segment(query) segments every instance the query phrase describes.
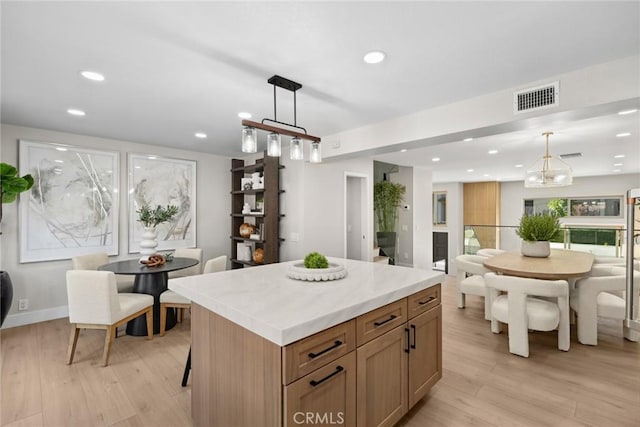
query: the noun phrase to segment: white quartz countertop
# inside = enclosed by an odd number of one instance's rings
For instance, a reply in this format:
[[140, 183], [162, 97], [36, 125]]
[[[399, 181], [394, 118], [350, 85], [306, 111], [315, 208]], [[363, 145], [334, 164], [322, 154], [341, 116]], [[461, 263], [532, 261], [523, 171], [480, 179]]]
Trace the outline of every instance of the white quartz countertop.
[[186, 277], [168, 280], [170, 289], [215, 313], [281, 346], [286, 345], [437, 284], [445, 281], [444, 273], [377, 263], [334, 258], [329, 258], [329, 262], [344, 265], [349, 273], [345, 278], [332, 281], [312, 282], [296, 280], [287, 277], [287, 269], [293, 264], [302, 261], [294, 261]]

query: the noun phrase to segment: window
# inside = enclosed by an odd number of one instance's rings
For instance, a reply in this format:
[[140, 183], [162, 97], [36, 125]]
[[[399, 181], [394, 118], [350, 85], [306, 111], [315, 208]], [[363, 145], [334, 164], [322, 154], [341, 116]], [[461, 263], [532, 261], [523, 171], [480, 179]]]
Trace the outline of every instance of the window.
[[622, 217], [621, 209], [623, 200], [622, 196], [608, 196], [606, 197], [579, 197], [557, 198], [547, 198], [525, 199], [523, 212], [527, 215], [556, 212], [560, 217]]

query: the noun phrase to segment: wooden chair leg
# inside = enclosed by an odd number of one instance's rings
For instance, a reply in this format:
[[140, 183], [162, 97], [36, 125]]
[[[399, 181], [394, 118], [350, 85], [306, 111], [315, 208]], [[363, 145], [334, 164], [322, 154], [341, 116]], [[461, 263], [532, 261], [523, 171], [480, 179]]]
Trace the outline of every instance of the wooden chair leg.
[[[147, 337], [148, 341], [153, 339], [154, 330], [153, 332], [153, 306], [151, 306], [146, 313], [147, 327], [148, 334]], [[166, 324], [162, 322], [162, 313], [165, 313], [165, 321], [166, 323], [166, 314], [161, 308], [161, 334], [164, 334], [164, 329], [165, 325]]]
[[166, 325], [167, 312], [168, 308], [165, 304], [161, 304], [160, 307], [160, 336], [164, 336], [165, 335]]
[[75, 324], [71, 324], [71, 331], [68, 348], [67, 361], [68, 366], [72, 363], [74, 355], [79, 334], [80, 330]]
[[108, 363], [109, 355], [111, 346], [115, 338], [115, 328], [114, 324], [107, 327], [103, 355], [103, 366], [107, 367]]

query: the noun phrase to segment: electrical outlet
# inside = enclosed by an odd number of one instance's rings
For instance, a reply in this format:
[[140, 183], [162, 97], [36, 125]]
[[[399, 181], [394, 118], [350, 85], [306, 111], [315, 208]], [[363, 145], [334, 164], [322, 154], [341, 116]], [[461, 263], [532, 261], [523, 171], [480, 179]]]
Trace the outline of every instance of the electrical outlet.
[[29, 304], [28, 299], [20, 299], [19, 302], [19, 308], [18, 306], [19, 311], [21, 311], [28, 310], [29, 306]]

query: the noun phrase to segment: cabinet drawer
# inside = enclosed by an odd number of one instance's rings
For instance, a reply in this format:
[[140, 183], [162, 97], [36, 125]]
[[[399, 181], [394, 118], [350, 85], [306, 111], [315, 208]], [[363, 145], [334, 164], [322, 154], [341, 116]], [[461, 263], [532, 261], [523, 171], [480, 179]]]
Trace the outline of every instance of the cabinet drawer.
[[404, 298], [400, 300], [359, 316], [356, 320], [356, 339], [357, 347], [391, 330], [407, 321], [407, 300]]
[[353, 351], [300, 379], [284, 387], [284, 427], [304, 425], [338, 425], [346, 427], [356, 427], [356, 352]]
[[441, 284], [436, 285], [414, 294], [408, 297], [408, 315], [410, 319], [440, 304], [441, 302]]
[[333, 327], [291, 344], [283, 348], [283, 384], [288, 384], [305, 375], [335, 360], [349, 352], [354, 350], [356, 342], [355, 337], [355, 319]]

